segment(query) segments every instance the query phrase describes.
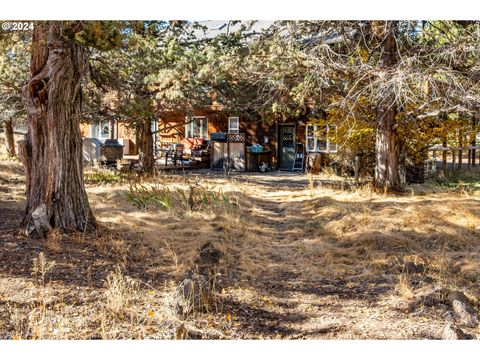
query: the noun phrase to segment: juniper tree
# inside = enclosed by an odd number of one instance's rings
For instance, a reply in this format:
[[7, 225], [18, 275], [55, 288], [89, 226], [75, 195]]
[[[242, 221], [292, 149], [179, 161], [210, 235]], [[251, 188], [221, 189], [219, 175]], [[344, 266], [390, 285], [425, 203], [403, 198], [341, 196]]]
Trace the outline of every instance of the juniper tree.
[[[400, 136], [413, 133], [405, 131], [398, 134], [398, 129], [430, 126], [432, 119], [439, 120], [456, 114], [463, 118], [475, 114], [478, 102], [478, 82], [479, 57], [478, 24], [474, 22], [467, 23], [436, 21], [294, 21], [290, 22], [279, 22], [262, 39], [251, 46], [249, 54], [242, 60], [247, 66], [237, 66], [239, 75], [251, 95], [257, 109], [286, 117], [299, 114], [309, 115], [309, 111], [315, 109], [348, 130], [343, 133], [349, 137], [356, 133], [360, 123], [375, 130], [375, 185], [381, 189], [402, 190], [404, 184], [400, 175], [406, 149], [415, 147], [416, 140]], [[332, 119], [331, 114], [335, 114], [338, 119]]]
[[23, 89], [26, 105], [28, 133], [27, 138], [20, 148], [20, 157], [24, 165], [26, 174], [26, 211], [22, 224], [26, 233], [30, 234], [35, 230], [40, 234], [52, 228], [57, 228], [63, 231], [75, 230], [80, 231], [93, 229], [96, 225], [87, 197], [83, 181], [82, 141], [79, 127], [82, 98], [81, 84], [88, 67], [88, 58], [89, 46], [106, 50], [119, 43], [120, 37], [116, 22], [47, 21], [35, 23], [31, 46], [30, 79]]

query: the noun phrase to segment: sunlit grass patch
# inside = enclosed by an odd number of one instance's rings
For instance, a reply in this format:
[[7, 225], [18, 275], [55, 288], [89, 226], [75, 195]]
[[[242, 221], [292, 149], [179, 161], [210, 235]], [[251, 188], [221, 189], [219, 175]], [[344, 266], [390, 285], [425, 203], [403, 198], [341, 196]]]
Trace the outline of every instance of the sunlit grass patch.
[[213, 206], [229, 205], [231, 200], [227, 197], [222, 190], [216, 190], [212, 187], [199, 185], [191, 185], [186, 189], [179, 187], [156, 184], [152, 185], [147, 185], [131, 183], [127, 192], [127, 196], [128, 200], [139, 208], [145, 210], [158, 209], [166, 211], [177, 210], [183, 213], [190, 211], [200, 211]]
[[128, 175], [117, 171], [105, 169], [102, 169], [94, 171], [84, 171], [84, 182], [87, 184], [103, 185], [105, 184], [120, 183], [128, 179]]
[[462, 191], [476, 191], [480, 190], [480, 167], [477, 168], [467, 169], [447, 172], [445, 177], [439, 178], [435, 180], [435, 184], [448, 189]]

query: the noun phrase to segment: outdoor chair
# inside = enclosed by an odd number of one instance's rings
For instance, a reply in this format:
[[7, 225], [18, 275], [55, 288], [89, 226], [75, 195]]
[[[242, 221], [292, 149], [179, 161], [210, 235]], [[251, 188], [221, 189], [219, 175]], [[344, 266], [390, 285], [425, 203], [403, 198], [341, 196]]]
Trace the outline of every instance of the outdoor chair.
[[181, 166], [183, 166], [183, 157], [184, 145], [182, 144], [176, 144], [174, 148], [171, 152], [167, 154], [168, 159], [170, 159], [175, 167], [177, 166], [177, 161], [179, 161]]

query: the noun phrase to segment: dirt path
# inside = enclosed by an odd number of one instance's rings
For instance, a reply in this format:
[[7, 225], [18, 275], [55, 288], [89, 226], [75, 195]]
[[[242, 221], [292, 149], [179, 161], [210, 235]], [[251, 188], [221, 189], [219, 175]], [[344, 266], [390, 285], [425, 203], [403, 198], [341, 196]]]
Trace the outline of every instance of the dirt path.
[[[283, 187], [271, 186], [250, 190], [253, 194], [250, 198], [254, 209], [250, 222], [257, 238], [262, 244], [258, 257], [262, 259], [263, 268], [251, 277], [252, 288], [247, 291], [235, 293], [236, 298], [242, 298], [242, 304], [235, 303], [233, 307], [237, 313], [238, 319], [246, 329], [246, 337], [311, 338], [336, 338], [393, 339], [438, 338], [444, 324], [440, 309], [428, 308], [415, 315], [406, 314], [404, 309], [407, 302], [397, 295], [398, 274], [386, 274], [367, 276], [350, 275], [344, 276], [332, 276], [326, 275], [311, 264], [313, 255], [307, 245], [309, 227], [312, 220], [304, 210], [309, 206], [305, 199], [306, 187], [296, 184]], [[299, 191], [304, 193], [301, 200], [295, 200]], [[419, 285], [426, 284], [420, 278]], [[322, 206], [321, 202], [315, 205]]]
[[[42, 331], [40, 338], [174, 338], [179, 320], [172, 316], [168, 302], [175, 286], [183, 277], [202, 244], [211, 240], [226, 252], [220, 273], [223, 289], [220, 309], [183, 322], [191, 338], [386, 339], [415, 339], [438, 338], [444, 324], [445, 307], [423, 307], [407, 313], [406, 308], [415, 293], [424, 286], [438, 285], [461, 289], [474, 299], [480, 296], [477, 285], [480, 274], [480, 202], [477, 194], [439, 193], [395, 197], [372, 193], [367, 190], [341, 191], [316, 186], [312, 189], [306, 176], [289, 174], [245, 175], [230, 178], [204, 175], [193, 180], [222, 191], [231, 200], [218, 208], [198, 210], [144, 211], [127, 201], [128, 184], [87, 185], [87, 190], [94, 212], [104, 231], [94, 238], [84, 239], [80, 236], [51, 236], [45, 242], [17, 237], [10, 231], [20, 220], [23, 210], [23, 175], [18, 171], [1, 177], [0, 200], [0, 314], [1, 337], [9, 338], [19, 329], [24, 329], [23, 337], [32, 337], [32, 331]], [[143, 283], [141, 290], [129, 290], [133, 296], [127, 317], [115, 315], [104, 309], [111, 293], [105, 280], [121, 264], [123, 274]], [[45, 276], [45, 288], [39, 288], [32, 266], [41, 252], [56, 265]], [[159, 180], [174, 192], [185, 179], [180, 176], [167, 176]], [[418, 263], [425, 269], [418, 273], [405, 273], [404, 264], [410, 261]], [[58, 332], [45, 328], [45, 321], [66, 323]], [[47, 301], [47, 312], [37, 305]], [[3, 176], [10, 169], [0, 167]]]

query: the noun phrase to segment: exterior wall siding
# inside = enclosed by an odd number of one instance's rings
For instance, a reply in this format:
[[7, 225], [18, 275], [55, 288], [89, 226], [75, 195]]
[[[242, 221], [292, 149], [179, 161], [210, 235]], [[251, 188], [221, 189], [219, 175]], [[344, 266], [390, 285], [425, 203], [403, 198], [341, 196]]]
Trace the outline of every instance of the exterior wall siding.
[[[278, 160], [278, 124], [296, 124], [296, 142], [305, 144], [305, 121], [274, 121], [268, 122], [257, 119], [246, 119], [240, 115], [240, 124], [239, 131], [246, 134], [246, 146], [257, 144], [263, 145], [267, 149], [271, 151], [270, 164], [276, 169]], [[161, 146], [163, 142], [169, 142], [178, 143], [185, 138], [185, 120], [186, 118], [184, 114], [171, 112], [173, 113], [165, 113], [158, 121], [157, 146]], [[196, 112], [193, 116], [205, 116], [208, 120], [208, 135], [217, 132], [228, 132], [228, 115], [222, 112], [205, 110]], [[131, 155], [136, 154], [136, 139], [134, 129], [129, 128], [125, 122], [118, 122], [115, 134], [118, 134], [118, 138], [123, 140], [125, 145], [124, 150], [124, 155]], [[82, 136], [87, 137], [91, 137], [91, 124], [81, 123], [81, 130]]]

